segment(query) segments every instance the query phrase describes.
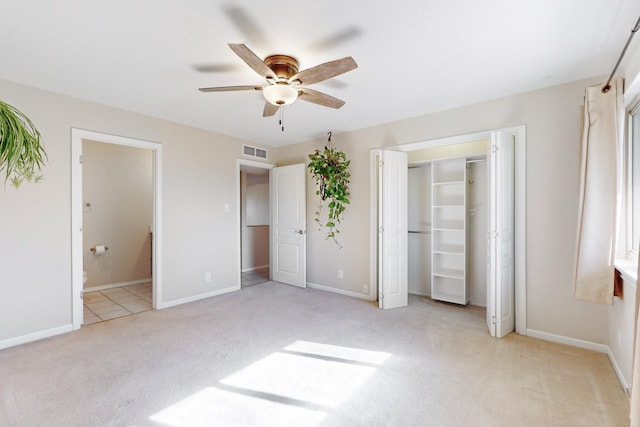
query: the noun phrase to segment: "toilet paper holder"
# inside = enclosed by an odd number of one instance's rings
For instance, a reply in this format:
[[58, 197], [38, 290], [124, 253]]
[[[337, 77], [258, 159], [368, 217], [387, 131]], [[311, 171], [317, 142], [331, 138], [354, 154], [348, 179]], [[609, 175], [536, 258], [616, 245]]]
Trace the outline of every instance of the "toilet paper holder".
[[[96, 246], [94, 246], [90, 248], [91, 251], [95, 253], [96, 251]], [[104, 246], [104, 250], [106, 251], [110, 249], [109, 248], [108, 246]]]

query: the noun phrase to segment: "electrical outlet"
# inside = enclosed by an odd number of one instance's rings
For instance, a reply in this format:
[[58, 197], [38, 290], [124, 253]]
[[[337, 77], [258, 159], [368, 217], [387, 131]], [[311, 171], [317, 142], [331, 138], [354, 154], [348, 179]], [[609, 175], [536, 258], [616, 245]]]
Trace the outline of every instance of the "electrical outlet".
[[367, 284], [363, 284], [362, 290], [363, 288], [363, 293], [368, 294], [369, 292], [369, 288]]
[[343, 277], [343, 270], [341, 269], [340, 268], [337, 272], [337, 277], [340, 279], [344, 278]]
[[211, 273], [207, 272], [206, 274], [205, 272], [205, 282], [211, 282], [212, 280], [212, 278]]

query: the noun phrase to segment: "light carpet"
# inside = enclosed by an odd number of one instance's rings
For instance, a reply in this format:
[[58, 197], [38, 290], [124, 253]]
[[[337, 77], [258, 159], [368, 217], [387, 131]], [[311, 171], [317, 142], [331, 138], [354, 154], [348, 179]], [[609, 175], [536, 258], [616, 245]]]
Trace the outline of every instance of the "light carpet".
[[628, 402], [605, 355], [512, 334], [501, 340], [489, 338], [484, 321], [484, 310], [476, 307], [458, 307], [411, 295], [408, 308], [381, 311], [375, 304], [318, 290], [296, 288], [268, 281], [233, 293], [159, 311], [151, 311], [84, 327], [76, 332], [0, 351], [0, 426], [262, 426], [328, 427], [333, 426], [627, 426]]

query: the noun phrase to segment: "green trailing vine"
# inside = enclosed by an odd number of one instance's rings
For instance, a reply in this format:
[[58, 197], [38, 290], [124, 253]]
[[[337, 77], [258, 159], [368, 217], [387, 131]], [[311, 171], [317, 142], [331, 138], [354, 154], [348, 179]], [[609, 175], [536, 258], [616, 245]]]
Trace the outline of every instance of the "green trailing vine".
[[37, 183], [42, 180], [41, 169], [44, 165], [47, 155], [40, 142], [40, 134], [30, 119], [13, 106], [0, 101], [0, 174], [4, 174], [4, 182], [10, 181], [16, 189], [24, 181]]
[[[326, 237], [333, 239], [340, 248], [342, 248], [336, 237], [340, 233], [338, 225], [341, 221], [343, 213], [350, 202], [349, 197], [350, 193], [348, 187], [350, 175], [348, 168], [351, 162], [346, 157], [344, 152], [335, 150], [330, 144], [329, 148], [325, 146], [323, 151], [316, 149], [315, 152], [309, 155], [310, 162], [308, 166], [313, 179], [318, 186], [316, 193], [321, 199], [319, 209], [315, 212], [316, 216], [315, 221], [322, 228], [323, 224], [327, 228]], [[328, 213], [326, 222], [320, 220], [323, 204], [327, 202]], [[329, 143], [331, 140], [331, 133], [329, 133]]]

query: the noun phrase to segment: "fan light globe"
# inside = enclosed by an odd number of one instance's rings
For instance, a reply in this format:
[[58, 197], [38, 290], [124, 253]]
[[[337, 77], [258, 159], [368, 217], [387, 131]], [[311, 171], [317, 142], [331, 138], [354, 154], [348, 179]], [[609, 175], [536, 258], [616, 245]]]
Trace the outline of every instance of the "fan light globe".
[[276, 106], [279, 106], [291, 104], [297, 99], [298, 95], [298, 91], [294, 88], [285, 83], [279, 83], [270, 85], [263, 88], [263, 94], [266, 100], [270, 103]]

